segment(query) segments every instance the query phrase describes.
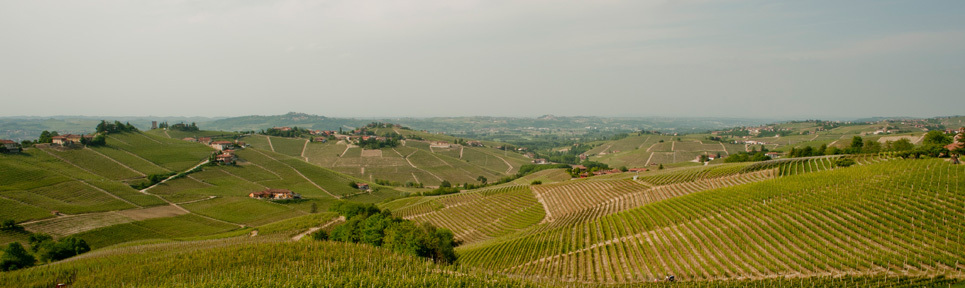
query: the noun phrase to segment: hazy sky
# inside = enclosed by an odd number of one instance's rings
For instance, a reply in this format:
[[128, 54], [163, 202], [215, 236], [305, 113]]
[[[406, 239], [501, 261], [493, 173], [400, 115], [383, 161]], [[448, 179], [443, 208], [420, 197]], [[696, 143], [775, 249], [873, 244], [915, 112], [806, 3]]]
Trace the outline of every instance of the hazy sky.
[[0, 116], [33, 115], [105, 115], [226, 116], [279, 114], [294, 111], [330, 116], [533, 116], [544, 115], [798, 117], [931, 116], [965, 114], [965, 1], [617, 1], [603, 0], [581, 1], [346, 0], [322, 1], [24, 1], [0, 1]]

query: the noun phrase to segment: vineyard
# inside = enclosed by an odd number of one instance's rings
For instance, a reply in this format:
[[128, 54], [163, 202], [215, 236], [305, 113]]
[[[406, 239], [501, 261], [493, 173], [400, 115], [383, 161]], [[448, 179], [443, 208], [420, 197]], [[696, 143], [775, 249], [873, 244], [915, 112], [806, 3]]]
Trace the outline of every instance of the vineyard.
[[501, 188], [489, 189], [434, 197], [406, 198], [387, 203], [382, 207], [392, 209], [394, 215], [407, 219], [431, 223], [438, 226], [450, 229], [458, 240], [468, 243], [476, 242], [516, 232], [538, 223], [544, 218], [544, 211], [528, 187], [524, 186], [511, 186]]
[[[520, 276], [581, 282], [622, 283], [649, 281], [670, 273], [687, 280], [752, 279], [846, 275], [962, 276], [965, 248], [962, 237], [965, 232], [965, 168], [939, 160], [891, 160], [881, 164], [877, 158], [869, 158], [850, 168], [804, 174], [681, 195], [612, 214], [601, 213], [560, 224], [543, 224], [522, 236], [461, 249], [463, 264]], [[763, 170], [750, 177], [773, 178], [773, 170]], [[823, 160], [809, 159], [804, 161], [785, 161], [791, 163], [812, 165]], [[620, 189], [600, 187], [614, 192]]]

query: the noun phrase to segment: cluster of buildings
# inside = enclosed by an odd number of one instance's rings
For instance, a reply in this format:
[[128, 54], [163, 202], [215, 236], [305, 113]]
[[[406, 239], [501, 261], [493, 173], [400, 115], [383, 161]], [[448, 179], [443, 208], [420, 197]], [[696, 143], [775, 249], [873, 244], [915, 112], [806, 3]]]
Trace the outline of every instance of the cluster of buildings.
[[[588, 177], [592, 174], [594, 176], [625, 173], [619, 169], [599, 170], [591, 172], [583, 165], [572, 165], [571, 168], [579, 170], [579, 177], [584, 178]], [[630, 168], [625, 172], [632, 173], [636, 173], [649, 171], [649, 168]]]
[[249, 193], [249, 198], [262, 199], [282, 200], [291, 199], [301, 199], [301, 195], [286, 189], [272, 189], [271, 188], [261, 191], [253, 192]]
[[184, 141], [201, 143], [220, 151], [230, 150], [236, 148], [246, 147], [248, 145], [246, 143], [239, 141], [212, 141], [212, 137], [202, 137], [198, 138], [189, 137], [181, 139]]
[[64, 135], [52, 136], [52, 144], [64, 146], [68, 146], [81, 143], [83, 139], [89, 140], [93, 139], [94, 135], [84, 135], [66, 134]]

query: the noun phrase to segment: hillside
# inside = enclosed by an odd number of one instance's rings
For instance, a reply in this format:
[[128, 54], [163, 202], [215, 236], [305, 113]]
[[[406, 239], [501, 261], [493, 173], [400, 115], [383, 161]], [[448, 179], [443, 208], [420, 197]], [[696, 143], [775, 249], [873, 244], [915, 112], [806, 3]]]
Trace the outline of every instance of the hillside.
[[[752, 162], [673, 167], [572, 179], [562, 168], [540, 171], [509, 183], [447, 195], [404, 197], [405, 192], [370, 181], [386, 175], [409, 181], [423, 177], [475, 183], [478, 174], [494, 180], [516, 171], [527, 160], [519, 154], [486, 147], [433, 147], [430, 141], [456, 141], [451, 136], [406, 130], [401, 131], [426, 140], [407, 140], [399, 147], [365, 151], [336, 141], [320, 143], [300, 139], [254, 135], [241, 138], [253, 146], [236, 150], [237, 165], [205, 165], [213, 149], [203, 144], [180, 140], [182, 134], [154, 131], [109, 134], [106, 147], [68, 148], [42, 144], [18, 154], [0, 154], [0, 219], [12, 219], [28, 231], [83, 238], [95, 251], [71, 259], [0, 275], [0, 284], [13, 283], [38, 287], [61, 281], [81, 286], [120, 286], [136, 282], [151, 286], [221, 286], [229, 279], [259, 286], [265, 283], [304, 286], [316, 282], [389, 286], [433, 281], [468, 286], [583, 286], [621, 284], [664, 286], [648, 283], [672, 273], [681, 281], [678, 286], [779, 287], [856, 285], [888, 287], [946, 285], [963, 281], [965, 250], [965, 167], [940, 159], [901, 159], [885, 154], [839, 155]], [[325, 211], [337, 200], [373, 203], [399, 217], [449, 229], [457, 241], [458, 265], [444, 266], [365, 245], [315, 241], [305, 235], [317, 230], [328, 231], [347, 220]], [[619, 160], [628, 151], [686, 153], [713, 148], [696, 138], [643, 134], [604, 143], [591, 150], [601, 159]], [[271, 188], [288, 189], [301, 195], [303, 200], [278, 202], [252, 199], [247, 194]], [[140, 190], [130, 187], [158, 174], [180, 175]], [[2, 231], [0, 243], [27, 242], [27, 233]], [[226, 139], [241, 137], [236, 133], [199, 131], [198, 135]], [[371, 182], [371, 191], [364, 192], [349, 186], [354, 182]], [[103, 274], [118, 268], [124, 262], [124, 272], [110, 279]], [[840, 157], [855, 160], [855, 166], [838, 167]], [[170, 272], [150, 274], [160, 266]], [[279, 269], [285, 273], [257, 271]], [[725, 153], [730, 146], [718, 144]]]
[[402, 184], [407, 183], [421, 183], [427, 186], [438, 186], [442, 181], [447, 180], [452, 183], [478, 183], [478, 177], [483, 176], [491, 182], [513, 174], [523, 165], [532, 161], [518, 153], [492, 149], [500, 143], [492, 142], [485, 142], [486, 147], [473, 147], [465, 145], [452, 144], [445, 147], [433, 147], [430, 141], [445, 141], [453, 144], [457, 138], [449, 136], [409, 130], [380, 128], [373, 131], [378, 135], [390, 132], [396, 132], [410, 138], [415, 137], [422, 140], [405, 140], [397, 147], [373, 150], [361, 148], [341, 141], [313, 142], [303, 138], [289, 138], [259, 135], [246, 136], [242, 140], [260, 150], [266, 150], [298, 158], [310, 163], [371, 182], [377, 180], [386, 180]]
[[[568, 201], [582, 189], [574, 189], [560, 201], [546, 201], [544, 205], [552, 212], [569, 213], [578, 217], [542, 224], [519, 236], [462, 248], [463, 263], [509, 274], [579, 281], [624, 283], [659, 278], [667, 272], [691, 280], [747, 278], [804, 277], [835, 275], [885, 275], [955, 276], [965, 267], [956, 260], [963, 258], [962, 226], [965, 179], [965, 168], [939, 160], [893, 160], [859, 166], [765, 180], [717, 178], [724, 183], [748, 183], [704, 191], [660, 186], [652, 188], [618, 188], [614, 191], [654, 191], [640, 193], [646, 198], [657, 196], [662, 187], [672, 190], [686, 189], [677, 195], [621, 207], [618, 203], [634, 199], [618, 192], [599, 200]], [[595, 203], [603, 203], [614, 208], [592, 212]]]
[[[54, 145], [46, 145], [25, 149], [22, 154], [0, 154], [0, 219], [13, 219], [30, 231], [46, 233], [59, 237], [75, 235], [87, 240], [95, 248], [141, 239], [172, 239], [217, 234], [310, 214], [313, 210], [324, 211], [337, 198], [370, 203], [401, 196], [401, 192], [373, 184], [373, 192], [361, 192], [347, 184], [361, 180], [313, 165], [292, 157], [253, 148], [238, 150], [239, 164], [234, 166], [201, 166], [215, 150], [203, 144], [164, 137], [166, 133], [155, 131], [109, 134], [106, 147], [64, 148]], [[302, 195], [303, 200], [285, 204], [249, 198], [247, 194], [269, 188], [290, 190]], [[129, 185], [145, 182], [148, 175], [180, 173], [188, 171], [195, 167], [201, 169], [139, 191]], [[0, 237], [4, 244], [10, 241], [24, 241], [27, 236], [14, 234]]]

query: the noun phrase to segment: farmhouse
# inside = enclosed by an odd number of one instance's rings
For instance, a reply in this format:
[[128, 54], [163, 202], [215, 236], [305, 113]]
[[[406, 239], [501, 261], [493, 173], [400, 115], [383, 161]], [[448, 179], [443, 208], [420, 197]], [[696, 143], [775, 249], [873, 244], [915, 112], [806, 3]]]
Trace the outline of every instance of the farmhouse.
[[224, 150], [229, 149], [233, 147], [233, 143], [229, 141], [215, 141], [210, 144], [210, 148], [211, 147], [218, 150]]
[[0, 139], [0, 145], [2, 145], [2, 148], [7, 152], [12, 152], [17, 153], [15, 152], [20, 152], [20, 146], [17, 142], [10, 140]]
[[300, 199], [301, 197], [300, 195], [286, 189], [266, 189], [266, 190], [255, 192], [250, 193], [248, 197], [259, 199]]
[[434, 141], [430, 143], [430, 147], [435, 148], [449, 148], [451, 147], [450, 143], [449, 143], [445, 141]]
[[641, 172], [645, 172], [649, 170], [646, 168], [631, 168], [627, 170], [629, 171], [627, 172], [634, 172], [638, 173]]
[[474, 147], [484, 147], [484, 145], [479, 141], [467, 141], [466, 144], [467, 146]]
[[228, 164], [232, 164], [236, 162], [237, 158], [237, 157], [233, 152], [232, 150], [224, 150], [224, 152], [220, 154], [215, 157], [216, 161], [221, 163]]
[[365, 183], [358, 183], [357, 185], [359, 190], [365, 191], [369, 190], [369, 185]]
[[210, 144], [212, 141], [213, 140], [209, 137], [200, 137], [197, 142], [202, 143], [206, 145]]
[[191, 137], [185, 137], [187, 138], [182, 138], [183, 141], [194, 142], [198, 142], [198, 139]]
[[547, 159], [541, 158], [537, 159], [535, 159], [531, 162], [534, 164], [540, 164], [538, 165], [546, 164], [550, 164], [550, 163]]
[[783, 154], [779, 152], [769, 152], [765, 153], [765, 155], [772, 159], [777, 159], [781, 158]]
[[52, 136], [52, 143], [64, 146], [70, 145], [81, 142], [81, 139], [86, 139], [90, 140], [94, 137], [91, 135], [84, 135], [64, 134], [66, 135]]
[[327, 138], [325, 137], [315, 137], [313, 140], [313, 142], [327, 143]]
[[965, 148], [965, 127], [963, 127], [959, 129], [959, 133], [953, 138], [953, 143], [944, 146], [944, 148], [954, 153], [955, 150]]

